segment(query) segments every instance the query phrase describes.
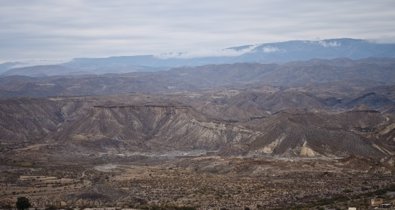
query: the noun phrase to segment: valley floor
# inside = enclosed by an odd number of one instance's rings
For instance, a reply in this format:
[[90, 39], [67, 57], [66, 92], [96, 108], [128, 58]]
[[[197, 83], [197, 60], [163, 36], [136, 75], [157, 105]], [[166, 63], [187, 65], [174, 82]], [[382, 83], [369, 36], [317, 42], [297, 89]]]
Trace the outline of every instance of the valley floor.
[[201, 156], [161, 157], [147, 157], [138, 159], [122, 158], [117, 160], [102, 157], [98, 159], [81, 161], [80, 163], [64, 161], [47, 164], [31, 161], [7, 160], [3, 159], [0, 174], [0, 202], [3, 207], [14, 205], [17, 197], [24, 196], [29, 198], [34, 207], [43, 207], [54, 206], [59, 208], [80, 207], [92, 207], [115, 206], [121, 208], [148, 208], [161, 207], [168, 209], [179, 207], [194, 207], [198, 209], [243, 209], [247, 207], [251, 209], [314, 209], [318, 207], [337, 207], [342, 209], [348, 206], [356, 206], [360, 209], [368, 208], [367, 199], [372, 198], [377, 195], [385, 196], [386, 191], [394, 190], [395, 177], [392, 172], [382, 167], [367, 162], [362, 168], [359, 158], [336, 159], [298, 159], [254, 158], [224, 157], [203, 155]]

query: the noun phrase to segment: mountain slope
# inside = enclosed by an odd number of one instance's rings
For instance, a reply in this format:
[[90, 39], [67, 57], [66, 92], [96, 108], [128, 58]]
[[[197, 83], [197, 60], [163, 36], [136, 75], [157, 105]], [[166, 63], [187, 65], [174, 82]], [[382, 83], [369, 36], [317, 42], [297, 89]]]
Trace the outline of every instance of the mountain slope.
[[300, 113], [281, 112], [265, 120], [261, 123], [254, 122], [250, 122], [250, 126], [256, 126], [261, 127], [260, 130], [264, 130], [265, 133], [249, 144], [248, 152], [252, 154], [265, 154], [285, 156], [304, 156], [308, 157], [325, 156], [332, 156], [357, 155], [371, 157], [377, 157], [385, 155], [391, 155], [391, 153], [385, 154], [379, 149], [383, 144], [372, 139], [369, 140], [365, 132], [369, 133], [370, 130], [375, 130], [381, 123], [385, 122], [385, 118], [378, 112], [360, 111], [356, 111], [330, 115], [326, 114]]
[[[394, 120], [393, 115], [384, 114], [377, 111], [337, 111], [307, 112], [290, 108], [284, 105], [284, 110], [272, 114], [265, 112], [259, 113], [254, 110], [248, 115], [242, 117], [242, 113], [248, 113], [243, 104], [253, 99], [249, 97], [243, 99], [239, 98], [241, 104], [229, 105], [239, 118], [232, 121], [217, 117], [223, 112], [219, 109], [217, 114], [209, 102], [204, 106], [212, 111], [206, 112], [193, 100], [187, 100], [189, 96], [177, 95], [164, 100], [158, 96], [137, 95], [133, 96], [59, 98], [43, 99], [23, 99], [2, 101], [0, 112], [1, 147], [21, 148], [37, 145], [49, 145], [41, 148], [44, 154], [74, 154], [78, 155], [106, 153], [122, 154], [152, 152], [194, 151], [198, 150], [209, 151], [216, 151], [221, 155], [256, 155], [290, 157], [345, 157], [351, 155], [376, 158], [392, 155], [395, 147], [393, 140]], [[253, 113], [259, 114], [253, 118]]]
[[84, 145], [91, 148], [93, 143], [97, 149], [97, 144], [102, 145], [102, 149], [106, 150], [106, 147], [111, 147], [122, 150], [140, 151], [155, 150], [191, 150], [198, 149], [215, 150], [220, 148], [227, 144], [239, 139], [250, 138], [255, 132], [233, 126], [229, 126], [219, 122], [213, 122], [207, 121], [203, 115], [194, 111], [192, 107], [176, 105], [107, 105], [105, 106], [96, 106], [92, 107], [78, 118], [65, 124], [55, 135], [55, 139], [66, 142], [71, 140], [73, 144]]

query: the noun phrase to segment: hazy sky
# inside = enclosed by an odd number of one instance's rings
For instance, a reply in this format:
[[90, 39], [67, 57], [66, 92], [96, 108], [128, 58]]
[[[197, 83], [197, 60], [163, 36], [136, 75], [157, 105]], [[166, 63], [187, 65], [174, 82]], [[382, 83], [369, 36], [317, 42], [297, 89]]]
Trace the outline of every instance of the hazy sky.
[[319, 39], [345, 37], [371, 39], [384, 42], [395, 42], [395, 0], [389, 0], [0, 0], [0, 61], [35, 59], [68, 59], [74, 57], [90, 57], [120, 55], [153, 54], [168, 52], [191, 51], [204, 52], [231, 46], [298, 39]]

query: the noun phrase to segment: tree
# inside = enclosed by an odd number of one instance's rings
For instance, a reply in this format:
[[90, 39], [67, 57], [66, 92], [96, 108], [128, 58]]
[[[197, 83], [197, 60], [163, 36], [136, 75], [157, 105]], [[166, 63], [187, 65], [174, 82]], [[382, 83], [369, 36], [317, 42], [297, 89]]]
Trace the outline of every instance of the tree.
[[18, 210], [25, 210], [29, 208], [30, 206], [31, 208], [31, 205], [28, 198], [24, 197], [18, 197], [16, 202], [16, 206]]

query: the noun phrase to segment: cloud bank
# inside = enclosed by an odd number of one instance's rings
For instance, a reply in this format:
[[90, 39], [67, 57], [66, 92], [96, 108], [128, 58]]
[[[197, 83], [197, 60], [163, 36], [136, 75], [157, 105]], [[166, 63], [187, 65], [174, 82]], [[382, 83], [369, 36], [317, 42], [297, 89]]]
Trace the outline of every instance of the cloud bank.
[[395, 12], [395, 1], [391, 0], [372, 1], [368, 0], [306, 0], [302, 1], [284, 0], [204, 0], [197, 1], [187, 0], [147, 0], [143, 1], [131, 0], [22, 0], [18, 1], [0, 0], [0, 61], [35, 59], [69, 59], [75, 57], [89, 57], [146, 54], [162, 54], [168, 52], [193, 52], [187, 56], [215, 53], [229, 54], [235, 52], [215, 50], [233, 46], [298, 39], [309, 40], [344, 37], [368, 39], [384, 42], [395, 42]]

